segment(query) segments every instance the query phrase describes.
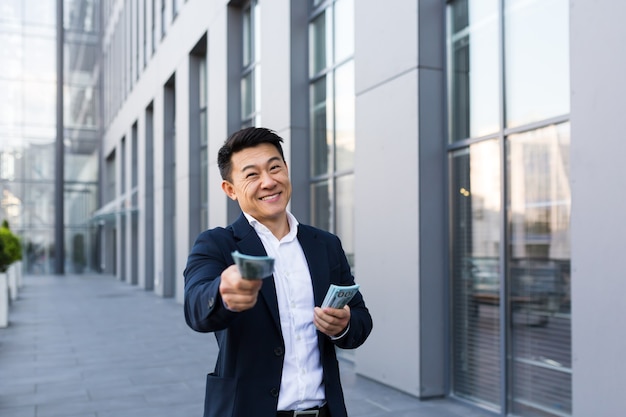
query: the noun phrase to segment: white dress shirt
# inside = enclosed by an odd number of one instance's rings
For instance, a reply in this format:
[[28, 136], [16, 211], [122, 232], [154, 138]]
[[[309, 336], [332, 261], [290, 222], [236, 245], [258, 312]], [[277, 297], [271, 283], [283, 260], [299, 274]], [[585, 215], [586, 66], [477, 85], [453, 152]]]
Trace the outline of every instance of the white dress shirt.
[[278, 302], [281, 329], [285, 345], [284, 362], [277, 410], [300, 410], [323, 405], [325, 401], [323, 374], [318, 346], [317, 330], [313, 322], [314, 300], [312, 282], [305, 255], [297, 238], [298, 222], [292, 214], [287, 212], [290, 232], [279, 241], [268, 228], [246, 213], [243, 213], [260, 238], [268, 255], [274, 258], [274, 279]]

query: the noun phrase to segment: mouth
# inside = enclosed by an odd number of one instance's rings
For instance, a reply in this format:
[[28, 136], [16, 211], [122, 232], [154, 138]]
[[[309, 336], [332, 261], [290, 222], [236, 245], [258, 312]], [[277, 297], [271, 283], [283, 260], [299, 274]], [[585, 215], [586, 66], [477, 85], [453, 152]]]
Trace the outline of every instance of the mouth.
[[282, 193], [277, 193], [275, 194], [274, 194], [266, 196], [260, 198], [261, 201], [269, 201], [277, 199], [280, 195]]

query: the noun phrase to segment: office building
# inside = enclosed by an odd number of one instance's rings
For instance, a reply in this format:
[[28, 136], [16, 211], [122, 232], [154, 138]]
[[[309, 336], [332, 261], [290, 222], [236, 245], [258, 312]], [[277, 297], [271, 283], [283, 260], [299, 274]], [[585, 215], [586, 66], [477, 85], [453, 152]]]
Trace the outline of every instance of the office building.
[[[165, 297], [183, 301], [183, 271], [189, 249], [202, 229], [226, 225], [238, 216], [238, 207], [224, 197], [215, 157], [226, 136], [244, 126], [267, 126], [283, 137], [294, 190], [290, 210], [301, 221], [338, 233], [374, 319], [374, 331], [365, 345], [341, 356], [355, 363], [357, 373], [424, 399], [449, 396], [503, 416], [614, 416], [621, 412], [620, 393], [626, 382], [626, 369], [620, 365], [626, 342], [618, 328], [626, 286], [620, 260], [626, 228], [620, 217], [626, 206], [621, 194], [626, 178], [618, 169], [626, 147], [620, 125], [626, 61], [619, 42], [626, 37], [620, 18], [626, 11], [621, 2], [564, 0], [400, 0], [389, 2], [366, 0], [186, 0], [100, 0], [99, 9], [100, 56], [96, 66], [101, 90], [93, 93], [102, 129], [97, 155], [99, 172], [97, 208], [90, 212], [86, 243], [93, 258], [88, 266]], [[65, 238], [71, 248], [71, 230], [66, 227]]]

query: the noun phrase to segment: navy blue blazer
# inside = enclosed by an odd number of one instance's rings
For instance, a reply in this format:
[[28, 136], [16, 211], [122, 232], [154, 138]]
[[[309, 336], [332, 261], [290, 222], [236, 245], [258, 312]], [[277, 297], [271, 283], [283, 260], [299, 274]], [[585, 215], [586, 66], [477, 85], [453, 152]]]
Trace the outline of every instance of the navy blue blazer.
[[[273, 277], [264, 280], [256, 305], [252, 309], [242, 312], [231, 312], [224, 307], [219, 291], [221, 271], [234, 263], [231, 254], [235, 250], [248, 255], [267, 255], [261, 241], [243, 214], [229, 227], [207, 230], [199, 235], [189, 255], [185, 271], [184, 310], [186, 322], [193, 329], [200, 332], [214, 332], [219, 346], [218, 358], [213, 372], [207, 376], [204, 412], [204, 417], [272, 417], [276, 415], [285, 348], [280, 325], [277, 297]], [[311, 273], [315, 305], [320, 306], [330, 284], [349, 285], [355, 283], [346, 257], [338, 237], [322, 230], [299, 224], [297, 237], [303, 249]], [[350, 301], [351, 315], [349, 332], [339, 340], [332, 340], [318, 330], [318, 343], [323, 370], [326, 399], [332, 417], [347, 417], [335, 349], [335, 345], [345, 349], [357, 348], [365, 341], [372, 329], [372, 320], [360, 292]]]

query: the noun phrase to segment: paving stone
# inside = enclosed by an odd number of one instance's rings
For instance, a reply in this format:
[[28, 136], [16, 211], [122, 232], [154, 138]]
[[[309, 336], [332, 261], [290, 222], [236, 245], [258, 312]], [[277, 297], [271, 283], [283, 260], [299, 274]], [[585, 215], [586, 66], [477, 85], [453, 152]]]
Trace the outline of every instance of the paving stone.
[[[181, 304], [103, 275], [68, 276], [26, 276], [18, 299], [12, 304], [9, 314], [9, 327], [0, 330], [0, 417], [202, 417], [206, 374], [212, 371], [218, 351], [214, 335], [194, 332], [185, 325]], [[358, 375], [348, 360], [340, 360], [347, 407], [350, 417], [491, 417], [495, 415], [452, 399], [422, 401], [407, 394]]]

